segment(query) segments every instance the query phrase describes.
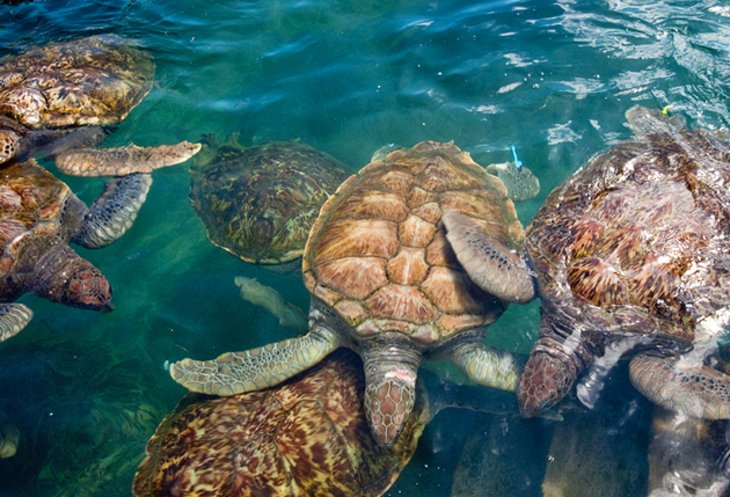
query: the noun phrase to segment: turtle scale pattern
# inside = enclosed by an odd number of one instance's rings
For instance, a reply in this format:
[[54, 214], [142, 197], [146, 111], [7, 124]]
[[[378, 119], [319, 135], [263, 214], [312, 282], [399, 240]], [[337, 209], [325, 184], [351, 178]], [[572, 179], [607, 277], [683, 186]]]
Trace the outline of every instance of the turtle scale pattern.
[[343, 349], [307, 371], [274, 388], [219, 398], [190, 394], [161, 423], [147, 445], [146, 456], [135, 477], [133, 488], [135, 497], [156, 497], [176, 495], [195, 495], [199, 497], [308, 496], [314, 495], [375, 497], [383, 494], [393, 483], [414, 452], [428, 416], [426, 401], [418, 401], [414, 413], [395, 445], [388, 448], [381, 447], [371, 435], [362, 407], [364, 380], [361, 364], [356, 355]]
[[309, 231], [316, 218], [323, 203], [350, 174], [346, 167], [335, 159], [300, 142], [274, 142], [244, 149], [235, 140], [214, 148], [213, 157], [191, 168], [191, 202], [205, 226], [209, 239], [216, 245], [247, 262], [270, 264], [285, 263], [301, 257]]
[[127, 41], [115, 35], [101, 35], [31, 48], [18, 55], [9, 56], [0, 61], [0, 113], [31, 129], [52, 128], [87, 125], [111, 125], [123, 120], [151, 89], [154, 75], [154, 64], [148, 54], [129, 46]]
[[458, 262], [446, 238], [441, 219], [444, 210], [452, 209], [460, 211], [476, 220], [486, 233], [511, 248], [518, 247], [523, 237], [522, 227], [504, 186], [496, 177], [489, 175], [464, 152], [454, 145], [424, 142], [408, 150], [394, 150], [382, 160], [375, 160], [347, 180], [324, 205], [307, 242], [303, 264], [304, 282], [311, 293], [336, 310], [359, 337], [371, 337], [385, 330], [398, 331], [426, 347], [435, 346], [457, 336], [462, 331], [489, 324], [505, 309], [502, 303], [473, 284]]
[[64, 226], [63, 219], [65, 206], [72, 193], [69, 187], [32, 161], [21, 163], [14, 163], [0, 170], [0, 244], [4, 249], [0, 257], [0, 294], [3, 298], [12, 300], [18, 296], [14, 285], [8, 285], [7, 278], [11, 271], [26, 238], [35, 235], [68, 233], [61, 238], [68, 239], [77, 226]]
[[[619, 144], [592, 159], [570, 179], [551, 193], [527, 230], [525, 246], [537, 274], [543, 309], [541, 336], [576, 343], [574, 368], [581, 369], [603, 354], [609, 345], [625, 338], [644, 339], [642, 346], [660, 354], [675, 354], [691, 348], [698, 321], [727, 307], [730, 276], [730, 142], [725, 135], [673, 127], [654, 116], [650, 128], [640, 129], [636, 138]], [[542, 395], [536, 388], [544, 379], [525, 372], [520, 389], [521, 402]], [[641, 118], [646, 109], [636, 107], [628, 112], [629, 120]], [[541, 338], [533, 349], [533, 354], [542, 349]], [[567, 391], [569, 384], [559, 388]]]

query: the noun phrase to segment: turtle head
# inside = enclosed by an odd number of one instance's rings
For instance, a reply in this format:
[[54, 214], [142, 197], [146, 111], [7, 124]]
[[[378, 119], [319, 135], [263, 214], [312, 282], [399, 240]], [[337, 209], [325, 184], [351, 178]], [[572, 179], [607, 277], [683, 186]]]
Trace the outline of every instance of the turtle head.
[[556, 404], [565, 397], [575, 383], [579, 370], [575, 361], [570, 354], [563, 350], [563, 344], [551, 338], [543, 337], [534, 346], [527, 363], [522, 373], [517, 395], [520, 413], [525, 417], [532, 417], [540, 414]]
[[366, 351], [364, 355], [365, 378], [366, 384], [364, 404], [371, 431], [377, 442], [382, 446], [388, 447], [393, 445], [404, 426], [413, 409], [416, 396], [416, 378], [421, 356], [416, 351], [404, 350], [396, 346], [383, 347]]
[[[80, 308], [103, 311], [110, 311], [112, 307], [110, 302], [112, 290], [108, 281], [99, 270], [88, 261], [80, 256], [64, 242], [56, 237], [37, 237], [29, 242], [26, 251], [26, 263], [33, 263], [35, 277], [32, 283], [32, 292], [53, 301]], [[44, 254], [40, 257], [31, 257], [39, 252]]]
[[112, 310], [111, 299], [111, 287], [108, 281], [98, 269], [89, 264], [88, 267], [83, 267], [79, 268], [68, 278], [65, 290], [64, 303], [77, 307], [107, 312]]

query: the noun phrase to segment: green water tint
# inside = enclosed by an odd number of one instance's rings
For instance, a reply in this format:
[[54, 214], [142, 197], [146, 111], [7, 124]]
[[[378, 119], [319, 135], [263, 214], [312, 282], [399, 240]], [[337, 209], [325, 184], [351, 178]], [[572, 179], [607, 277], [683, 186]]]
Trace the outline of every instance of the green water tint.
[[[385, 143], [410, 146], [424, 139], [453, 140], [483, 166], [512, 160], [511, 144], [542, 183], [541, 195], [516, 207], [526, 224], [549, 192], [592, 156], [630, 133], [623, 125], [625, 110], [637, 103], [660, 108], [672, 103], [672, 112], [686, 116], [692, 127], [716, 128], [730, 124], [730, 21], [722, 3], [713, 0], [688, 2], [516, 1], [455, 3], [322, 1], [298, 2], [69, 2], [49, 0], [0, 6], [1, 53], [15, 53], [29, 44], [110, 32], [138, 40], [155, 56], [157, 81], [151, 92], [106, 141], [104, 146], [165, 144], [211, 132], [222, 139], [238, 131], [243, 145], [298, 138], [357, 170]], [[242, 300], [232, 278], [240, 274], [278, 289], [289, 302], [306, 309], [309, 299], [298, 274], [282, 274], [246, 264], [211, 245], [188, 200], [189, 176], [185, 166], [157, 172], [147, 201], [133, 227], [123, 238], [101, 251], [79, 250], [105, 273], [114, 288], [115, 311], [103, 315], [44, 302], [30, 295], [22, 298], [36, 313], [28, 329], [0, 346], [0, 408], [22, 433], [16, 456], [0, 460], [0, 497], [27, 497], [72, 494], [77, 476], [120, 447], [94, 445], [93, 436], [145, 403], [159, 405], [160, 413], [169, 411], [183, 394], [163, 369], [163, 362], [188, 356], [213, 357], [228, 350], [243, 350], [293, 335], [264, 310]], [[471, 434], [498, 431], [500, 421], [461, 411], [446, 411], [431, 422], [413, 459], [387, 496], [449, 496], [464, 445]], [[505, 485], [503, 495], [538, 495], [554, 427], [551, 421], [529, 421], [525, 436], [485, 438], [485, 465], [511, 451], [532, 483], [528, 488]], [[489, 345], [526, 353], [538, 331], [539, 305], [511, 306], [489, 332]], [[96, 495], [128, 497], [134, 468], [116, 466], [100, 473], [112, 477]], [[62, 177], [86, 202], [95, 197], [104, 180]], [[651, 417], [640, 398], [636, 436], [648, 437]], [[130, 452], [142, 447], [154, 424], [125, 438]], [[609, 381], [619, 400], [634, 394], [628, 381]], [[57, 374], [49, 364], [63, 364], [71, 373]], [[55, 470], [43, 469], [52, 458], [62, 459]], [[92, 405], [105, 412], [94, 422]], [[609, 419], [602, 431], [616, 428]]]

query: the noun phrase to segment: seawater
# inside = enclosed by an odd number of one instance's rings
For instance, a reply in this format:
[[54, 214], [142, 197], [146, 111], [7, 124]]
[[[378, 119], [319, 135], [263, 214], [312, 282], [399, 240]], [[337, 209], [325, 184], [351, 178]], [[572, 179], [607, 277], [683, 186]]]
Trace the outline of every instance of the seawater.
[[[40, 0], [0, 6], [0, 54], [13, 54], [31, 45], [101, 33], [114, 33], [137, 41], [154, 55], [157, 69], [155, 88], [106, 141], [106, 145], [171, 143], [210, 132], [222, 139], [236, 132], [242, 145], [297, 138], [340, 159], [356, 172], [377, 148], [390, 143], [409, 146], [421, 140], [453, 141], [484, 165], [511, 159], [511, 145], [543, 183], [540, 197], [516, 206], [526, 225], [548, 193], [596, 153], [629, 136], [622, 113], [635, 104], [671, 109], [694, 125], [714, 129], [730, 124], [730, 6], [719, 0], [527, 0], [474, 2], [414, 1], [285, 1], [96, 1]], [[99, 251], [77, 249], [106, 273], [114, 288], [115, 311], [105, 315], [52, 304], [30, 295], [21, 299], [35, 310], [34, 320], [20, 335], [0, 345], [0, 412], [22, 432], [18, 454], [0, 462], [0, 497], [86, 495], [127, 496], [144, 443], [163, 414], [173, 407], [184, 391], [169, 378], [162, 364], [186, 356], [209, 358], [229, 350], [245, 349], [290, 336], [268, 313], [243, 301], [232, 281], [237, 274], [255, 278], [280, 290], [290, 302], [305, 308], [309, 299], [297, 273], [278, 273], [244, 263], [210, 244], [188, 200], [189, 176], [185, 165], [156, 172], [150, 196], [131, 232], [112, 245]], [[473, 495], [540, 495], [541, 478], [549, 461], [567, 455], [549, 451], [555, 424], [453, 410], [441, 412], [428, 427], [414, 458], [388, 496], [448, 496], [458, 473], [461, 484], [474, 477]], [[637, 450], [618, 454], [626, 460], [627, 495], [644, 495], [647, 475], [644, 457], [652, 408], [632, 390], [621, 363], [612, 377], [598, 412], [606, 412], [600, 434], [610, 438], [630, 426]], [[538, 330], [539, 309], [536, 303], [512, 307], [489, 332], [492, 345], [526, 354]], [[103, 180], [63, 177], [84, 200], [93, 200]], [[599, 494], [604, 481], [586, 482]], [[575, 438], [591, 445], [590, 436], [577, 433]]]

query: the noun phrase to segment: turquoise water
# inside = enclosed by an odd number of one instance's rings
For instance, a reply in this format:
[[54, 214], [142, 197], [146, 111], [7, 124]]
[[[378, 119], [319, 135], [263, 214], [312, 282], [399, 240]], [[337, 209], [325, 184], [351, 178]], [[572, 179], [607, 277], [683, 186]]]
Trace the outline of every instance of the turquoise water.
[[[516, 206], [527, 224], [549, 191], [576, 170], [589, 157], [628, 135], [622, 112], [637, 103], [660, 108], [669, 105], [693, 125], [714, 128], [730, 125], [730, 7], [722, 1], [572, 0], [470, 2], [366, 1], [84, 1], [50, 0], [0, 6], [0, 54], [16, 52], [31, 44], [109, 32], [137, 40], [153, 54], [157, 66], [156, 87], [108, 139], [108, 145], [170, 143], [212, 132], [222, 138], [237, 131], [243, 145], [296, 137], [340, 159], [354, 171], [366, 163], [374, 150], [387, 143], [410, 145], [425, 139], [453, 140], [483, 164], [509, 160], [511, 144], [544, 185], [540, 197]], [[164, 372], [163, 362], [189, 356], [204, 358], [277, 340], [290, 335], [269, 314], [241, 300], [232, 278], [240, 273], [278, 288], [291, 301], [305, 308], [308, 298], [298, 276], [247, 265], [210, 244], [187, 198], [189, 179], [186, 165], [158, 171], [147, 203], [130, 233], [106, 249], [80, 252], [104, 271], [114, 287], [115, 310], [107, 315], [73, 309], [26, 296], [22, 298], [36, 313], [26, 331], [0, 345], [0, 409], [21, 434], [17, 455], [0, 461], [0, 496], [127, 495], [143, 445], [159, 419], [184, 393]], [[485, 468], [480, 479], [473, 475], [475, 495], [540, 495], [541, 474], [556, 455], [549, 449], [554, 426], [548, 421], [522, 421], [453, 410], [441, 412], [429, 426], [416, 455], [389, 496], [448, 496], [464, 455]], [[628, 464], [609, 479], [633, 482], [623, 495], [645, 495], [647, 472], [643, 457], [649, 438], [650, 406], [631, 389], [621, 365], [600, 407], [607, 414], [599, 425], [606, 438], [624, 434], [636, 443]], [[489, 340], [495, 345], [527, 353], [539, 321], [537, 303], [511, 308], [492, 329]], [[84, 200], [93, 200], [103, 181], [63, 177]]]

